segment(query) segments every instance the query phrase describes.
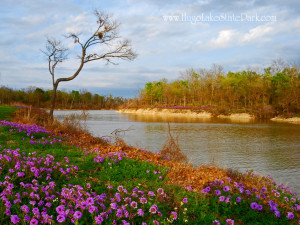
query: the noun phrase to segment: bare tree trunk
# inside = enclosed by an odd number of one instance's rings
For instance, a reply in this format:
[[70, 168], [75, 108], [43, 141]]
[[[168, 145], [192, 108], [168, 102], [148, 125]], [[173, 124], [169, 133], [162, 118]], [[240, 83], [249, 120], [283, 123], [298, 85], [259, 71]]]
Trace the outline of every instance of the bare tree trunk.
[[49, 115], [50, 117], [51, 122], [53, 119], [53, 112], [55, 107], [56, 93], [58, 85], [58, 82], [57, 82], [53, 84], [53, 90], [51, 102], [51, 107]]

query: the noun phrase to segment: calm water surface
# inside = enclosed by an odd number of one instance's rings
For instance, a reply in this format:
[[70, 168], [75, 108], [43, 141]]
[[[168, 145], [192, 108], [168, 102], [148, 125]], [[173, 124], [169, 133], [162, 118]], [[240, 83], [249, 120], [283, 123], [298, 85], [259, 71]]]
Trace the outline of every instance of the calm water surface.
[[[114, 129], [129, 130], [119, 135], [129, 144], [153, 152], [161, 150], [163, 145], [167, 138], [168, 128], [167, 122], [170, 122], [172, 133], [179, 136], [179, 142], [181, 150], [186, 154], [191, 162], [196, 165], [207, 164], [213, 163], [228, 168], [228, 167], [238, 169], [243, 172], [247, 170], [251, 170], [262, 175], [271, 175], [277, 183], [281, 183], [291, 186], [293, 191], [300, 193], [300, 125], [288, 124], [283, 123], [261, 122], [244, 123], [242, 122], [232, 123], [232, 121], [217, 119], [192, 119], [173, 117], [150, 116], [117, 113], [116, 111], [108, 110], [97, 110], [93, 111], [87, 111], [88, 115], [86, 123], [88, 130], [95, 136], [111, 136]], [[81, 111], [55, 111], [54, 115], [61, 120], [66, 116], [73, 113], [81, 115]]]

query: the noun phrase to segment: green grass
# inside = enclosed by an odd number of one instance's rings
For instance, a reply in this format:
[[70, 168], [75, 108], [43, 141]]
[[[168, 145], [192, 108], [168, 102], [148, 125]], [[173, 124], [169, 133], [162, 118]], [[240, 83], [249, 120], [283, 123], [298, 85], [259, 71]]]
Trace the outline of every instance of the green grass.
[[11, 117], [12, 112], [16, 111], [19, 108], [12, 106], [8, 106], [0, 105], [0, 120], [10, 120], [10, 115]]

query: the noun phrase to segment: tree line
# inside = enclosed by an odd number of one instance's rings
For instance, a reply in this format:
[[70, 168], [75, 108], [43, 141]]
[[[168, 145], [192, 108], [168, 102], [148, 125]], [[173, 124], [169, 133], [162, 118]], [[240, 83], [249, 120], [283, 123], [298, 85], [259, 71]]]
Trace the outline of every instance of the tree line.
[[[57, 108], [62, 109], [114, 109], [118, 108], [122, 104], [124, 104], [125, 100], [123, 97], [116, 97], [109, 95], [104, 96], [97, 94], [93, 94], [85, 90], [78, 91], [74, 90], [68, 92], [58, 90], [56, 94], [56, 104]], [[0, 104], [15, 105], [25, 105], [44, 108], [51, 108], [51, 99], [53, 94], [53, 90], [44, 90], [40, 88], [34, 87], [30, 87], [26, 89], [17, 90], [3, 86], [0, 86]]]
[[274, 60], [272, 66], [262, 69], [249, 69], [237, 72], [227, 72], [226, 74], [221, 66], [213, 64], [210, 69], [189, 69], [181, 73], [181, 76], [177, 80], [170, 82], [166, 79], [146, 83], [144, 88], [140, 92], [139, 98], [131, 102], [131, 104], [135, 103], [140, 107], [150, 106], [163, 107], [180, 106], [184, 107], [195, 106], [210, 106], [208, 108], [214, 111], [218, 114], [224, 114], [232, 112], [249, 112], [254, 114], [259, 117], [270, 117], [276, 115], [281, 115], [292, 116], [300, 113], [300, 69], [295, 65], [288, 65], [281, 60]]

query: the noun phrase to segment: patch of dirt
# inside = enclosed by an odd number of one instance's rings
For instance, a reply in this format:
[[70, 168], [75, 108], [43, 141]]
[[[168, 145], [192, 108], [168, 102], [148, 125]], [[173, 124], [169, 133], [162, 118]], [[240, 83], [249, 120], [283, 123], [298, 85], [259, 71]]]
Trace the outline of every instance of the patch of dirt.
[[8, 144], [13, 144], [17, 141], [13, 140], [10, 140], [5, 142]]

